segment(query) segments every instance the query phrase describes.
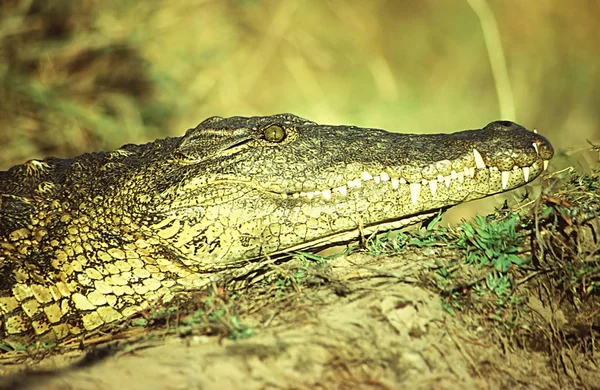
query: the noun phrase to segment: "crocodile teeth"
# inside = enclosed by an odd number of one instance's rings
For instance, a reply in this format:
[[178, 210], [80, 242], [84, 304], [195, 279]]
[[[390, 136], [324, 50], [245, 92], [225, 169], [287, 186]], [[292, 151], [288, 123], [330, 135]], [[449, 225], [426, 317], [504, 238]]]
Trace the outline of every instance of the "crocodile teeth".
[[464, 181], [464, 173], [462, 172], [458, 172], [457, 175], [458, 180], [461, 185]]
[[363, 185], [362, 184], [361, 180], [357, 178], [357, 179], [352, 180], [347, 183], [347, 187], [352, 188], [359, 188]]
[[374, 176], [373, 179], [376, 184], [378, 184], [382, 181], [381, 180], [380, 176]]
[[537, 154], [539, 155], [539, 149], [537, 143], [533, 142], [535, 143], [532, 143], [533, 146]]
[[457, 177], [457, 172], [453, 170], [451, 172], [451, 179], [457, 179], [458, 175]]
[[406, 184], [407, 182], [404, 178], [400, 178], [399, 180], [400, 184]]
[[331, 190], [327, 189], [325, 190], [323, 190], [321, 194], [324, 199], [326, 200], [330, 200], [332, 195]]
[[445, 176], [445, 183], [446, 187], [448, 187], [449, 188], [451, 184], [452, 177], [450, 176]]
[[421, 189], [421, 185], [417, 183], [411, 183], [410, 185], [411, 199], [412, 203], [417, 203], [420, 193]]
[[337, 188], [341, 195], [346, 196], [347, 194], [347, 187], [345, 186], [341, 186]]
[[399, 188], [399, 180], [394, 178], [391, 179], [392, 187], [395, 190]]
[[445, 179], [443, 175], [439, 174], [438, 173], [437, 179], [440, 183], [444, 182]]
[[421, 184], [423, 185], [427, 185], [428, 184], [428, 180], [424, 179], [423, 178]]
[[315, 195], [315, 193], [313, 192], [307, 192], [306, 195], [309, 200], [313, 198]]
[[463, 172], [464, 172], [464, 176], [468, 176], [473, 177], [475, 176], [475, 168], [472, 168], [464, 167]]
[[296, 193], [298, 192], [294, 193], [293, 192], [292, 196], [294, 199], [298, 199], [300, 197], [300, 193]]
[[381, 172], [380, 177], [382, 182], [383, 181], [388, 181], [390, 180], [390, 176], [386, 173], [385, 172]]
[[537, 129], [533, 129], [533, 132], [537, 134]]
[[544, 160], [543, 163], [543, 169], [546, 170], [548, 168], [549, 162], [548, 160]]
[[432, 195], [432, 197], [435, 197], [437, 190], [438, 182], [434, 180], [430, 180], [432, 181], [429, 181], [429, 185], [430, 191]]
[[502, 189], [506, 189], [508, 185], [508, 183], [510, 176], [510, 171], [502, 171], [501, 176], [502, 185]]
[[522, 168], [523, 172], [524, 180], [526, 183], [529, 181], [529, 176], [530, 168], [528, 167], [524, 167]]
[[484, 169], [487, 167], [480, 153], [477, 149], [473, 149], [473, 152], [475, 160], [476, 167], [480, 169]]
[[373, 178], [371, 174], [365, 171], [364, 171], [361, 176], [361, 177], [363, 181], [372, 180]]

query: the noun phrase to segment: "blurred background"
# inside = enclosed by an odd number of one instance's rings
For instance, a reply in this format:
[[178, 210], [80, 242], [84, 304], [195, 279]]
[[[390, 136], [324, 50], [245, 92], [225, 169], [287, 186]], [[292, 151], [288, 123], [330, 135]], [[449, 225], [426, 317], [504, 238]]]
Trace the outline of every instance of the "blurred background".
[[494, 119], [512, 119], [547, 136], [559, 151], [553, 170], [567, 165], [595, 167], [599, 154], [590, 152], [589, 141], [600, 145], [600, 0], [421, 0], [417, 1], [381, 0], [148, 0], [142, 1], [0, 0], [0, 170], [29, 159], [49, 156], [70, 157], [84, 152], [116, 148], [123, 144], [147, 142], [161, 137], [180, 135], [208, 116], [255, 115], [290, 112], [321, 123], [348, 124], [406, 132], [446, 132], [481, 127]]

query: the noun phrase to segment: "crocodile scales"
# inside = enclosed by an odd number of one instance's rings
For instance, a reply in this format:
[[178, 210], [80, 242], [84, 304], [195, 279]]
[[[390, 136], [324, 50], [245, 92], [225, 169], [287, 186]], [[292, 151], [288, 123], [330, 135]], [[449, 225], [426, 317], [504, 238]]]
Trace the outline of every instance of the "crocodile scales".
[[171, 300], [175, 294], [200, 288], [231, 275], [243, 275], [263, 259], [352, 240], [363, 234], [394, 229], [423, 219], [443, 208], [519, 187], [541, 174], [554, 154], [551, 144], [543, 137], [509, 121], [494, 121], [482, 129], [432, 135], [402, 134], [350, 126], [321, 125], [288, 113], [262, 117], [210, 117], [181, 137], [168, 138], [142, 145], [126, 145], [114, 151], [85, 154], [71, 159], [32, 160], [0, 173], [0, 338], [4, 340], [55, 341], [81, 334], [131, 316], [157, 302]]

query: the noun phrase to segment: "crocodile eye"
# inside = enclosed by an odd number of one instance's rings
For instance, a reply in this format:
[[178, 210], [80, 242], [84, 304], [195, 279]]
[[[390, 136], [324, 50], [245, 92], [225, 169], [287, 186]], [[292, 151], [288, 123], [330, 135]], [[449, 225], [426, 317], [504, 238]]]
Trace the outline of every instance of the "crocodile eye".
[[285, 131], [281, 126], [277, 125], [271, 125], [263, 130], [264, 137], [267, 141], [274, 142], [280, 142], [286, 137], [286, 133]]

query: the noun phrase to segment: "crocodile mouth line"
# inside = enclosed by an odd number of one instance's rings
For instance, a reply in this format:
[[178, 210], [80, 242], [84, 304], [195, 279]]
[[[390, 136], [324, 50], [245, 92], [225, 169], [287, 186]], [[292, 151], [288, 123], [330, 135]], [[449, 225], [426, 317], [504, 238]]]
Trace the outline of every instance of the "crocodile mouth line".
[[[539, 169], [539, 161], [542, 160], [543, 172], [548, 168], [549, 160], [541, 159], [528, 166], [520, 167], [515, 165], [511, 170], [500, 170], [498, 167], [486, 165], [483, 158], [477, 149], [473, 149], [473, 154], [475, 163], [475, 167], [469, 167], [465, 166], [462, 171], [451, 170], [447, 175], [438, 174], [436, 178], [429, 180], [424, 178], [420, 181], [411, 181], [399, 176], [393, 176], [383, 171], [377, 174], [373, 174], [365, 170], [362, 172], [361, 176], [349, 181], [345, 184], [340, 186], [321, 190], [295, 192], [282, 194], [284, 198], [291, 197], [295, 199], [303, 198], [311, 200], [319, 196], [328, 201], [336, 194], [343, 197], [347, 196], [349, 191], [360, 188], [365, 184], [372, 182], [377, 185], [387, 182], [390, 183], [392, 190], [398, 190], [401, 185], [408, 185], [411, 196], [411, 202], [416, 205], [423, 187], [427, 187], [434, 198], [440, 185], [444, 185], [449, 189], [453, 183], [458, 182], [459, 190], [466, 178], [475, 178], [477, 170], [489, 170], [490, 175], [500, 175], [501, 188], [498, 191], [507, 189], [510, 181], [516, 174], [522, 176], [522, 183], [528, 183], [531, 178], [531, 171]], [[535, 150], [539, 154], [537, 143], [533, 143]]]

